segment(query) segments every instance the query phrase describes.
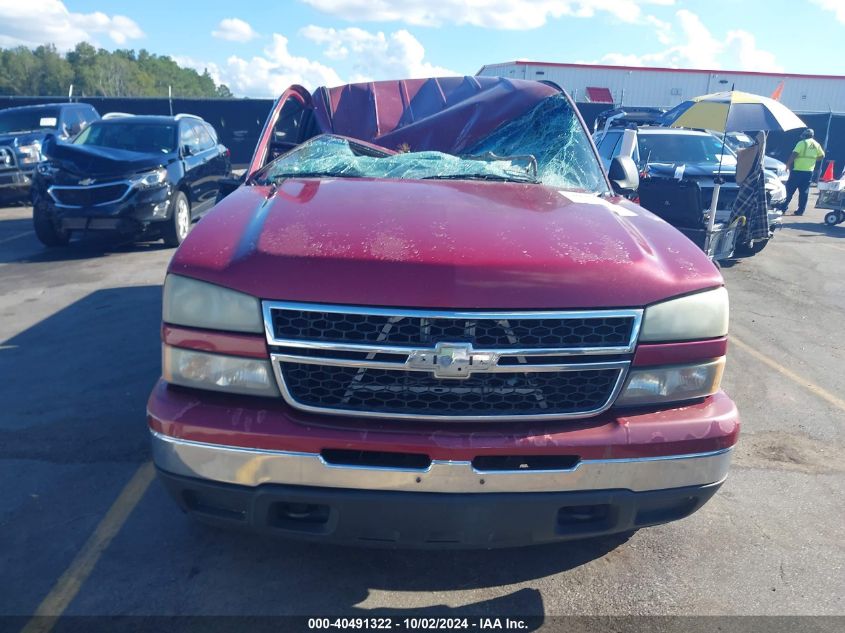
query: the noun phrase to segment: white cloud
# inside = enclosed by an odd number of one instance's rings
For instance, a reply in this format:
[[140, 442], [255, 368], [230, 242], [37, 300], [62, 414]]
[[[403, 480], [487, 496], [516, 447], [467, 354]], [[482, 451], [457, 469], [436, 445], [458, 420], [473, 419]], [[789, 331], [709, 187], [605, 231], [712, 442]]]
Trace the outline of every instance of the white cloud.
[[783, 70], [773, 53], [758, 48], [754, 35], [744, 30], [730, 30], [723, 39], [715, 36], [695, 13], [683, 9], [676, 12], [677, 32], [671, 25], [658, 21], [651, 22], [655, 28], [657, 41], [669, 47], [662, 50], [641, 55], [613, 53], [603, 56], [600, 61], [605, 64], [635, 66], [661, 66], [687, 68], [716, 69], [725, 67], [736, 70], [744, 70], [778, 72]]
[[324, 54], [327, 58], [335, 60], [351, 60], [354, 73], [350, 81], [366, 81], [396, 78], [412, 78], [451, 75], [459, 74], [454, 71], [425, 61], [425, 48], [411, 33], [404, 29], [388, 34], [382, 32], [372, 33], [356, 27], [341, 29], [327, 28], [311, 25], [301, 29], [301, 34], [308, 39], [325, 47]]
[[212, 36], [219, 39], [237, 42], [247, 42], [259, 36], [248, 22], [235, 18], [225, 18], [220, 21], [216, 30], [212, 31]]
[[440, 26], [444, 24], [465, 25], [508, 30], [524, 30], [542, 27], [548, 20], [565, 16], [582, 17], [592, 17], [600, 12], [608, 13], [625, 22], [640, 22], [643, 18], [642, 7], [646, 5], [672, 5], [674, 0], [301, 0], [320, 11], [351, 21], [399, 21], [418, 26]]
[[290, 53], [288, 38], [275, 32], [272, 37], [272, 44], [249, 60], [233, 54], [221, 65], [184, 56], [172, 56], [176, 62], [201, 72], [207, 70], [216, 83], [226, 84], [237, 96], [264, 97], [277, 96], [292, 84], [299, 84], [311, 89], [321, 86], [336, 86], [344, 83], [385, 79], [454, 75], [455, 71], [432, 64], [425, 60], [425, 48], [409, 31], [401, 30], [387, 34], [381, 32], [373, 33], [358, 28], [334, 29], [310, 25], [301, 30], [302, 36], [323, 47], [325, 58], [341, 62], [351, 69], [349, 76], [342, 78], [332, 66]]
[[181, 67], [190, 68], [195, 70], [201, 74], [207, 71], [216, 84], [224, 83], [220, 66], [212, 62], [204, 62], [188, 56], [170, 55], [169, 57]]
[[261, 55], [255, 56], [248, 60], [236, 55], [230, 56], [224, 64], [207, 63], [187, 57], [173, 56], [177, 62], [200, 71], [207, 70], [216, 83], [225, 83], [237, 96], [264, 97], [276, 97], [292, 84], [301, 84], [308, 88], [324, 85], [334, 86], [344, 83], [334, 69], [319, 62], [291, 54], [288, 48], [288, 38], [275, 32], [272, 36], [272, 44], [263, 50]]
[[836, 20], [845, 24], [845, 4], [840, 0], [812, 0], [813, 3], [825, 10], [833, 13]]
[[0, 0], [0, 22], [2, 30], [0, 34], [0, 46], [7, 47], [22, 45], [31, 47], [43, 44], [55, 44], [60, 50], [68, 50], [81, 41], [96, 42], [99, 35], [107, 36], [114, 44], [123, 45], [130, 40], [144, 37], [144, 33], [136, 22], [126, 16], [118, 15], [108, 15], [102, 12], [83, 13], [70, 12], [61, 0], [31, 0], [24, 2], [13, 0]]

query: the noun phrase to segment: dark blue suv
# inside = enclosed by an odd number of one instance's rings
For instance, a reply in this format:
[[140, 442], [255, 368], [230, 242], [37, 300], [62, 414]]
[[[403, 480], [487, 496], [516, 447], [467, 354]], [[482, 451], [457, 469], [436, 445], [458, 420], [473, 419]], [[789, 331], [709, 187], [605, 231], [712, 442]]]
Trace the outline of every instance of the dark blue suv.
[[222, 181], [229, 176], [231, 167], [229, 150], [220, 143], [213, 127], [197, 116], [186, 114], [171, 116], [139, 116], [111, 113], [89, 126], [69, 142], [47, 137], [43, 149], [44, 161], [38, 164], [32, 185], [33, 219], [36, 235], [46, 246], [62, 246], [68, 243], [72, 234], [105, 231], [121, 234], [128, 238], [162, 238], [169, 246], [178, 246], [187, 234], [191, 224], [215, 204]]
[[41, 148], [46, 136], [51, 134], [59, 138], [71, 138], [83, 130], [91, 123], [101, 118], [93, 106], [80, 103], [53, 103], [55, 104], [32, 105], [9, 108], [0, 111], [0, 198], [11, 199], [28, 196], [34, 170], [38, 162], [42, 160]]

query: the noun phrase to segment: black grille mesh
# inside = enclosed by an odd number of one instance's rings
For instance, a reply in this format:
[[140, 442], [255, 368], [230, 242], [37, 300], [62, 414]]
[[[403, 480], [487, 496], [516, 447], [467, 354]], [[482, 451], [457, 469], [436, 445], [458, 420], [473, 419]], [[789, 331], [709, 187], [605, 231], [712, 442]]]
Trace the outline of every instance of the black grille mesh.
[[72, 206], [86, 207], [111, 202], [120, 199], [125, 193], [127, 189], [127, 184], [117, 184], [113, 185], [76, 189], [64, 188], [54, 188], [52, 193], [56, 200], [61, 204]]
[[362, 344], [380, 344], [430, 347], [439, 342], [470, 342], [476, 348], [561, 348], [627, 346], [630, 340], [634, 321], [633, 317], [603, 317], [552, 319], [511, 319], [507, 320], [404, 317], [302, 311], [287, 309], [273, 309], [273, 323], [275, 338], [283, 339]]
[[476, 374], [464, 380], [442, 380], [427, 372], [362, 369], [351, 367], [327, 366], [283, 362], [281, 366], [284, 379], [293, 399], [303, 405], [342, 410], [422, 415], [439, 415], [456, 417], [475, 415], [521, 415], [578, 413], [601, 408], [610, 397], [620, 370], [612, 369], [549, 372]]

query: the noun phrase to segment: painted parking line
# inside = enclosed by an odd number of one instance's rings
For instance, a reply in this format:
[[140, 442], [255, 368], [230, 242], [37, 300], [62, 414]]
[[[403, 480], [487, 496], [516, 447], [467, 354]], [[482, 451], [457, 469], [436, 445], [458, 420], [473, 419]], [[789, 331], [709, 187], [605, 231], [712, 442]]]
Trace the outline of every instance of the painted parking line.
[[26, 231], [26, 232], [15, 235], [1, 239], [0, 240], [0, 244], [12, 241], [20, 238], [25, 236], [34, 235], [34, 231]]
[[758, 351], [748, 344], [737, 338], [733, 335], [730, 335], [730, 342], [759, 361], [763, 363], [812, 393], [826, 401], [833, 406], [845, 412], [845, 400], [838, 397], [812, 381], [798, 374]]
[[140, 501], [155, 476], [155, 471], [151, 462], [146, 462], [140, 466], [126, 485], [77, 555], [38, 607], [34, 615], [23, 628], [21, 633], [48, 633], [78, 593], [85, 580], [89, 577], [101, 556], [125, 523], [132, 511]]

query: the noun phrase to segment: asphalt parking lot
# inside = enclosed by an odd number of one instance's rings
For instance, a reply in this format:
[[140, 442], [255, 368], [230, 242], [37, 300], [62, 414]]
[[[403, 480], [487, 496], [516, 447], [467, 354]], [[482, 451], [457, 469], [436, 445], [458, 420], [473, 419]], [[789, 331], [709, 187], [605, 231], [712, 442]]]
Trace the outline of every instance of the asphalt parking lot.
[[711, 502], [691, 518], [621, 538], [495, 552], [399, 552], [306, 545], [205, 528], [186, 519], [150, 474], [144, 402], [159, 373], [160, 286], [172, 250], [157, 244], [132, 245], [93, 239], [51, 252], [42, 247], [31, 231], [29, 207], [0, 208], [0, 498], [0, 615], [21, 616], [20, 626], [34, 613], [77, 615], [371, 615], [450, 614], [507, 616], [604, 615], [845, 615], [845, 433], [845, 225], [824, 227], [821, 210], [785, 219], [785, 226], [762, 254], [723, 268], [732, 300], [732, 343], [724, 388], [737, 400], [743, 420], [743, 433], [728, 482]]

